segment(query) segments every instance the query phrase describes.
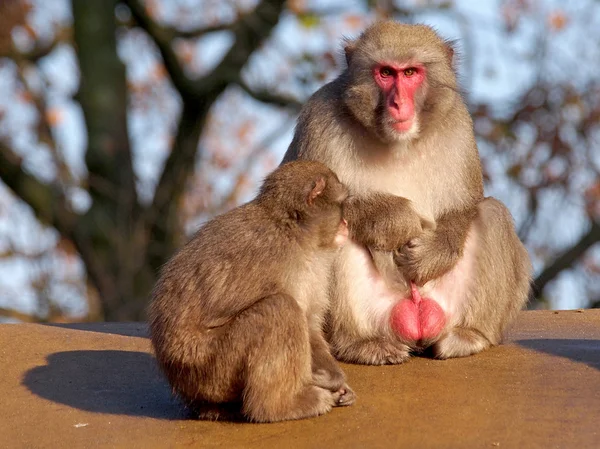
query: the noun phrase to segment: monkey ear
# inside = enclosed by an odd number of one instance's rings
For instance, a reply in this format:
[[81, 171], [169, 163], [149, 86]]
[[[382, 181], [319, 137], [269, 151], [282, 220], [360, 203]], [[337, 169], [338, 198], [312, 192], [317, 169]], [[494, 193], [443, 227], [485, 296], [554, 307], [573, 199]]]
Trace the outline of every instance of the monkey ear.
[[349, 67], [351, 60], [351, 59], [356, 47], [356, 42], [352, 40], [348, 39], [346, 39], [344, 43], [344, 50], [346, 62]]
[[449, 63], [451, 67], [455, 67], [454, 66], [455, 51], [456, 41], [452, 40], [446, 40], [444, 43], [446, 54]]
[[325, 178], [321, 177], [312, 183], [312, 187], [308, 195], [307, 200], [308, 205], [312, 205], [314, 201], [318, 196], [322, 194], [326, 186], [326, 182]]

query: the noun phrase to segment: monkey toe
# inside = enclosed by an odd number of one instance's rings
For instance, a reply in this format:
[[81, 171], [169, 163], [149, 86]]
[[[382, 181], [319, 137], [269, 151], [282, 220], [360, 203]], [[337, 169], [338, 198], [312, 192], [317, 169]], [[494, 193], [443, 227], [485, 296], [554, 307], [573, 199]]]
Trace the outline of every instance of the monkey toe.
[[353, 405], [356, 400], [356, 395], [352, 389], [345, 383], [344, 386], [334, 393], [335, 406], [348, 406]]

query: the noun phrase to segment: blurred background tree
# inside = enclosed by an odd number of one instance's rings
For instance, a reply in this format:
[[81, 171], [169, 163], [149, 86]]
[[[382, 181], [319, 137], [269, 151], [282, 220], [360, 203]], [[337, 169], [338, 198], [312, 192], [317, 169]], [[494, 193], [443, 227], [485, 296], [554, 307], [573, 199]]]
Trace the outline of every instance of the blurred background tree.
[[537, 269], [531, 308], [600, 307], [600, 83], [596, 74], [600, 61], [600, 1], [561, 2], [554, 0], [455, 1], [429, 0], [100, 0], [0, 0], [0, 317], [26, 321], [141, 320], [158, 268], [201, 222], [252, 197], [261, 178], [278, 164], [290, 140], [299, 106], [341, 68], [339, 37], [356, 35], [372, 20], [385, 17], [434, 25], [445, 37], [459, 40], [461, 79], [473, 114], [484, 166], [487, 192], [508, 204]]

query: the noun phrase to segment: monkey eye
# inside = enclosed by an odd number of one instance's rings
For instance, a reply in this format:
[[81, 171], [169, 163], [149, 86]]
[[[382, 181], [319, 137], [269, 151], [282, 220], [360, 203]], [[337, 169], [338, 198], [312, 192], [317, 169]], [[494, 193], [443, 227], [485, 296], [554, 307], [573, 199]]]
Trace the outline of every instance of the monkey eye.
[[403, 72], [406, 77], [410, 77], [414, 75], [417, 71], [415, 68], [411, 67], [406, 69]]
[[388, 77], [393, 75], [393, 70], [389, 67], [382, 67], [379, 72], [382, 77]]

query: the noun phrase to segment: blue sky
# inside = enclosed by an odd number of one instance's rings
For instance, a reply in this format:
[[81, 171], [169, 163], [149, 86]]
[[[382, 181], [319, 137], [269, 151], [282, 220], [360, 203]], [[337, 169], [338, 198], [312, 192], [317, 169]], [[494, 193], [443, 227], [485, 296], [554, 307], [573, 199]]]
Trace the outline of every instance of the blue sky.
[[[600, 45], [580, 45], [585, 30], [600, 29], [600, 7], [592, 7], [593, 0], [566, 3], [550, 0], [534, 2], [537, 9], [522, 19], [516, 33], [507, 36], [498, 17], [502, 2], [493, 0], [456, 0], [454, 13], [436, 12], [420, 14], [419, 21], [435, 26], [444, 37], [458, 40], [463, 59], [460, 71], [470, 101], [488, 101], [498, 112], [507, 109], [539, 74], [530, 60], [539, 49], [540, 36], [547, 38], [546, 48], [556, 53], [556, 58], [548, 58], [548, 68], [541, 76], [573, 76], [573, 67], [581, 82], [594, 76], [600, 56]], [[178, 100], [168, 83], [157, 83], [153, 91], [156, 100], [149, 110], [133, 110], [129, 118], [140, 192], [151, 192], [168, 149], [168, 139], [179, 108]], [[285, 58], [304, 52], [319, 52], [324, 48], [339, 50], [339, 37], [355, 34], [360, 30], [348, 30], [338, 16], [324, 18], [327, 30], [303, 28], [294, 17], [285, 17], [273, 36], [271, 45], [251, 61], [244, 74], [249, 81], [267, 84], [286, 74]], [[73, 49], [64, 44], [42, 62], [42, 71], [51, 84], [49, 102], [64, 112], [63, 120], [54, 135], [75, 177], [84, 177], [83, 152], [86, 140], [80, 108], [71, 98], [77, 88], [77, 65]], [[231, 117], [234, 110], [237, 120], [253, 120], [256, 124], [253, 142], [258, 145], [266, 136], [275, 133], [268, 146], [275, 159], [280, 160], [291, 139], [294, 117], [286, 112], [248, 100], [239, 93], [228, 93], [229, 99], [216, 106], [215, 123], [211, 138], [222, 138], [222, 117]], [[9, 305], [29, 313], [37, 307], [36, 298], [29, 285], [29, 279], [36, 270], [47, 270], [62, 279], [76, 279], [82, 277], [83, 267], [49, 256], [37, 267], [24, 259], [0, 260], [0, 306]], [[0, 73], [0, 107], [10, 105], [11, 113], [4, 123], [3, 130], [9, 129], [19, 152], [24, 155], [28, 169], [42, 178], [50, 179], [53, 174], [48, 152], [36, 146], [28, 129], [36, 118], [31, 109], [15, 99], [15, 85], [10, 82], [10, 68], [2, 67]], [[533, 239], [553, 239], [557, 249], [577, 239], [586, 226], [581, 201], [560, 191], [550, 191]], [[4, 206], [5, 214], [0, 213], [0, 251], [11, 241], [20, 248], [34, 252], [53, 245], [58, 235], [37, 225], [28, 208], [9, 198], [5, 188], [0, 186], [0, 211]], [[157, 57], [149, 51], [146, 38], [140, 33], [132, 33], [121, 40], [119, 51], [128, 68], [130, 80], [145, 80]], [[511, 155], [494, 159], [490, 167], [495, 175], [486, 192], [506, 202], [519, 224], [524, 219], [525, 196], [503, 175]], [[581, 306], [586, 294], [577, 275], [566, 273], [559, 278], [552, 295], [555, 308], [576, 308]], [[202, 38], [195, 51], [198, 73], [209, 70], [232, 43], [226, 32]], [[81, 289], [68, 282], [53, 282], [51, 296], [76, 315], [82, 311]], [[43, 35], [50, 32], [46, 22], [49, 13], [58, 23], [71, 21], [67, 2], [62, 0], [51, 3], [40, 2], [42, 8], [34, 20]], [[540, 32], [545, 28], [548, 14], [560, 6], [579, 26], [570, 26], [554, 37]], [[209, 172], [210, 167], [204, 164], [202, 170], [220, 192], [227, 191], [233, 178]], [[75, 207], [85, 209], [89, 199], [83, 190], [74, 187], [71, 198]], [[333, 5], [343, 5], [345, 10], [363, 12], [363, 3], [356, 1], [329, 1]], [[256, 186], [265, 172], [258, 164], [249, 170]], [[305, 94], [297, 85], [282, 83], [284, 89], [300, 97]], [[233, 141], [222, 145], [229, 151], [238, 151]], [[582, 59], [597, 61], [590, 67], [581, 63]], [[201, 144], [210, 146], [212, 141], [209, 135]], [[26, 39], [17, 33], [15, 37], [27, 45]], [[326, 2], [313, 2], [322, 8]], [[274, 65], [280, 70], [271, 70]]]

